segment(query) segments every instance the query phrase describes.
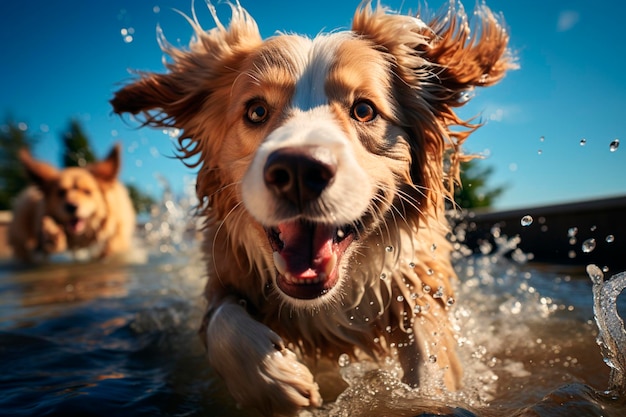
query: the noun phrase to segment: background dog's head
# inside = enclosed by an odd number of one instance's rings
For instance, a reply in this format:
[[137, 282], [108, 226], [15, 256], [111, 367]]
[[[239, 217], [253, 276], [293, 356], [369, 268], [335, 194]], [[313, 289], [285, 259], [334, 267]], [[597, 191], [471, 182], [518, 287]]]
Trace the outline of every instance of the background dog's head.
[[223, 26], [211, 8], [218, 27], [205, 32], [197, 22], [192, 22], [197, 36], [188, 50], [176, 49], [161, 39], [163, 49], [171, 58], [165, 74], [142, 73], [137, 80], [118, 91], [111, 102], [116, 113], [142, 114], [146, 125], [180, 128], [179, 149], [191, 165], [200, 167], [196, 189], [210, 221], [221, 223], [225, 239], [239, 252], [242, 247], [258, 271], [276, 270], [274, 282], [289, 301], [318, 299], [336, 288], [349, 255], [357, 250], [354, 243], [374, 232], [400, 227], [410, 231], [442, 207], [457, 171], [461, 143], [477, 125], [460, 119], [452, 109], [465, 103], [465, 93], [474, 87], [491, 85], [501, 79], [512, 63], [506, 51], [508, 34], [488, 8], [480, 7], [475, 15], [478, 20], [472, 32], [463, 12], [452, 9], [427, 24], [415, 17], [393, 14], [367, 4], [356, 10], [351, 31], [320, 35], [313, 39], [292, 35], [279, 35], [262, 41], [255, 22], [239, 5], [233, 5], [230, 26]]
[[105, 159], [82, 167], [71, 167], [63, 169], [58, 169], [47, 163], [34, 159], [30, 153], [24, 148], [20, 153], [20, 159], [33, 183], [42, 191], [44, 197], [45, 213], [58, 222], [70, 236], [78, 236], [88, 230], [96, 230], [104, 220], [108, 212], [103, 191], [116, 181], [120, 166], [120, 147], [116, 145]]

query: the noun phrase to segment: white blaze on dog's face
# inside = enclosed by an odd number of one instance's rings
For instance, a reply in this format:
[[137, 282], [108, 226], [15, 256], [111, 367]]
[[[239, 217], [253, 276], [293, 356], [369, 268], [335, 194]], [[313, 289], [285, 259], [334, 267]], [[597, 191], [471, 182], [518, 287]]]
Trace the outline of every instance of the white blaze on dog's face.
[[242, 198], [246, 209], [266, 230], [271, 244], [276, 271], [276, 285], [289, 301], [304, 300], [321, 301], [320, 297], [330, 296], [340, 284], [342, 265], [350, 257], [351, 245], [363, 231], [363, 219], [377, 210], [393, 196], [384, 195], [393, 190], [399, 159], [405, 162], [404, 169], [408, 169], [409, 149], [398, 129], [393, 127], [394, 107], [390, 100], [391, 77], [387, 61], [370, 44], [351, 33], [339, 33], [310, 39], [293, 36], [282, 36], [268, 40], [247, 62], [233, 87], [232, 95], [238, 98], [233, 106], [241, 116], [241, 134], [234, 136], [243, 148], [255, 137], [251, 159], [241, 181]]

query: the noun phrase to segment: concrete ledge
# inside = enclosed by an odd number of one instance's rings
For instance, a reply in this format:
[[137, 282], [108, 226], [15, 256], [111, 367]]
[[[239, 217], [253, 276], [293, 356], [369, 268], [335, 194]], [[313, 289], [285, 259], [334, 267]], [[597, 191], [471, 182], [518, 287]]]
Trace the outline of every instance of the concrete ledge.
[[[470, 225], [466, 243], [472, 248], [476, 250], [482, 241], [490, 240], [492, 227], [496, 225], [509, 237], [519, 235], [521, 239], [520, 247], [523, 251], [534, 255], [534, 261], [567, 265], [585, 265], [594, 263], [601, 267], [608, 266], [613, 274], [626, 268], [626, 196], [609, 198], [497, 212], [475, 213], [467, 219]], [[582, 243], [588, 239], [595, 239], [595, 249], [587, 253], [582, 250]], [[533, 216], [533, 223], [523, 227], [520, 220], [527, 215]], [[574, 227], [577, 231], [573, 237], [569, 232]], [[613, 236], [613, 242], [607, 242], [607, 236]]]

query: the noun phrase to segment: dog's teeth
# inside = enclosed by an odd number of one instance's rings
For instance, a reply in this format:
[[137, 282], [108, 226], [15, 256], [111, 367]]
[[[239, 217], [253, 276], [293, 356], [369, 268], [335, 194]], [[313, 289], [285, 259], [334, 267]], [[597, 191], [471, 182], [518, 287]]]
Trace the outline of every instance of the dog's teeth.
[[337, 254], [333, 253], [325, 267], [324, 280], [326, 276], [331, 275], [336, 265], [337, 261]]
[[280, 274], [286, 277], [287, 275], [287, 266], [285, 261], [281, 255], [276, 251], [274, 251], [273, 254], [273, 260], [276, 268], [279, 273]]

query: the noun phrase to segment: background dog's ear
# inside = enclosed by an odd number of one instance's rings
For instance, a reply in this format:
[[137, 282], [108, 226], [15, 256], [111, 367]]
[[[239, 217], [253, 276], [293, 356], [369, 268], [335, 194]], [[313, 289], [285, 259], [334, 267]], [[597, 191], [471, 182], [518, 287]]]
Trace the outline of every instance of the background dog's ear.
[[[188, 121], [199, 114], [202, 106], [209, 101], [216, 89], [230, 84], [238, 74], [237, 69], [244, 56], [259, 45], [262, 41], [257, 25], [250, 15], [239, 4], [231, 4], [232, 16], [229, 26], [225, 27], [221, 24], [213, 7], [208, 5], [217, 26], [209, 31], [203, 30], [198, 21], [187, 18], [196, 34], [187, 51], [177, 48], [168, 43], [160, 31], [159, 41], [162, 51], [170, 58], [165, 64], [168, 72], [164, 74], [138, 72], [139, 78], [117, 91], [111, 101], [114, 112], [118, 114], [127, 113], [143, 116], [145, 125], [157, 127], [177, 127], [182, 129], [189, 128]], [[224, 106], [223, 101], [217, 105]]]
[[102, 160], [89, 164], [86, 168], [97, 178], [110, 183], [115, 181], [119, 173], [121, 162], [121, 152], [120, 143], [114, 145], [107, 156]]
[[34, 159], [30, 153], [26, 148], [22, 148], [19, 152], [18, 156], [28, 175], [33, 182], [40, 188], [45, 189], [48, 185], [50, 183], [57, 180], [59, 176], [59, 170], [47, 163]]

